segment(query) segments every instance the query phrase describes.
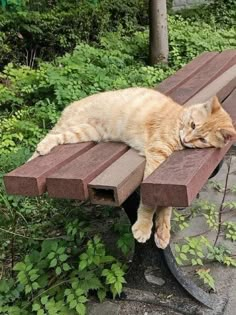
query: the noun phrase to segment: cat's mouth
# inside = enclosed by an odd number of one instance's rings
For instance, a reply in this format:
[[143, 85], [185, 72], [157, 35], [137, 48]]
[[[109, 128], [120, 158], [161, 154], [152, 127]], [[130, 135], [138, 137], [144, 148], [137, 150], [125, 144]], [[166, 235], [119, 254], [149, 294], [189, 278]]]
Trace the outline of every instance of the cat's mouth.
[[194, 146], [190, 143], [186, 143], [184, 140], [183, 130], [180, 130], [179, 136], [180, 142], [183, 147], [190, 148], [194, 148]]

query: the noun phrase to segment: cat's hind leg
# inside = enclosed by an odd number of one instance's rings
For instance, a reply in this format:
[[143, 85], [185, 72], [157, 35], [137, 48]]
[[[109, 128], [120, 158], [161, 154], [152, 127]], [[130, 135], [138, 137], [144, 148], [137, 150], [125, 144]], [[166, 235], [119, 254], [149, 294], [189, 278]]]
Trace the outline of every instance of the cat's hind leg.
[[55, 128], [47, 134], [45, 138], [38, 144], [35, 152], [30, 159], [30, 160], [38, 156], [48, 154], [52, 149], [58, 145], [63, 144], [69, 144], [90, 141], [95, 141], [97, 142], [101, 140], [101, 136], [94, 126], [93, 126], [89, 124], [80, 124], [80, 125], [72, 130], [62, 131], [58, 130]]
[[170, 241], [171, 220], [172, 208], [173, 207], [157, 207], [156, 212], [155, 225], [156, 229], [154, 237], [157, 247], [164, 249], [167, 247]]

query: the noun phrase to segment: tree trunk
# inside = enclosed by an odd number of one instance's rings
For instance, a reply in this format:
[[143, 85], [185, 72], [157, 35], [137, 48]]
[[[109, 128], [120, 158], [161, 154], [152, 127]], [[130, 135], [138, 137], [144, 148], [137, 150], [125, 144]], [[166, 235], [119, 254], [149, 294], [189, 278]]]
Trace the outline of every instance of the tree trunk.
[[149, 44], [149, 63], [152, 65], [162, 62], [167, 63], [169, 50], [168, 43], [167, 15], [167, 9], [166, 0], [149, 0], [149, 23], [150, 27]]

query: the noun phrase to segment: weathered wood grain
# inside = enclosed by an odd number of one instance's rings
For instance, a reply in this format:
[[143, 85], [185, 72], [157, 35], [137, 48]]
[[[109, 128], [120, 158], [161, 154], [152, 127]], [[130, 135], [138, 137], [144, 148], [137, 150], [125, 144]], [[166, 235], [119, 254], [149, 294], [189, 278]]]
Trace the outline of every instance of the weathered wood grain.
[[236, 123], [236, 86], [235, 84], [235, 88], [234, 90], [224, 102], [223, 107], [224, 105], [224, 109], [228, 112], [232, 119], [234, 123], [234, 127]]
[[145, 158], [141, 156], [134, 149], [130, 149], [99, 175], [95, 179], [89, 183], [88, 187], [89, 191], [89, 196], [92, 203], [97, 204], [120, 206], [128, 197], [140, 184], [142, 180], [144, 172], [145, 164]]
[[195, 95], [187, 102], [186, 101], [185, 106], [200, 103], [209, 100], [212, 96], [217, 95], [220, 100], [223, 101], [233, 91], [236, 86], [236, 65], [234, 65], [227, 70], [221, 75], [209, 84], [199, 92]]
[[186, 65], [175, 73], [160, 83], [155, 89], [167, 95], [182, 84], [184, 84], [191, 77], [197, 73], [208, 63], [216, 57], [219, 53], [217, 52], [204, 52]]
[[177, 103], [182, 104], [186, 103], [186, 102], [206, 86], [214, 80], [232, 66], [236, 63], [236, 50], [228, 50], [219, 54], [212, 60], [203, 67], [201, 69], [198, 73], [193, 76], [183, 84], [182, 84], [171, 92], [167, 94], [177, 102]]
[[47, 186], [47, 190], [50, 197], [65, 198], [84, 200], [88, 199], [88, 189], [87, 184], [91, 181], [106, 168], [119, 158], [122, 154], [128, 150], [127, 144], [119, 143], [100, 143], [79, 157], [68, 163], [50, 176], [48, 176], [46, 182]]
[[51, 174], [59, 168], [72, 160], [85, 152], [95, 145], [91, 141], [86, 143], [74, 144], [63, 145], [59, 146], [52, 150], [50, 154], [43, 156], [38, 157], [34, 159], [14, 170], [4, 176], [4, 182], [6, 190], [8, 194], [14, 194], [28, 196], [38, 196], [42, 194], [46, 191], [46, 177]]

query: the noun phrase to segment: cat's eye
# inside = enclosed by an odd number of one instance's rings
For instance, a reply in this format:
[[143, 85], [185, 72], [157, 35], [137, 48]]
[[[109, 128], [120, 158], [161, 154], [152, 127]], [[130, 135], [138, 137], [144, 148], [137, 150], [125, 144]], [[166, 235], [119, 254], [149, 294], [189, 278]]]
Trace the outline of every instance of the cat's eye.
[[196, 126], [194, 122], [191, 122], [191, 128], [194, 130]]
[[204, 143], [207, 143], [206, 139], [202, 138], [199, 138], [200, 141]]

